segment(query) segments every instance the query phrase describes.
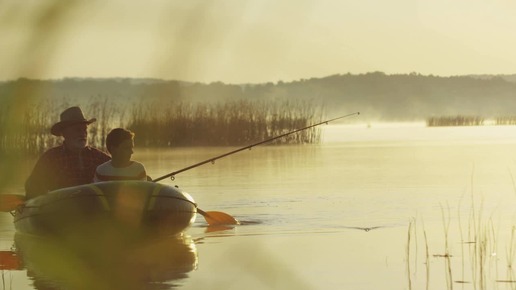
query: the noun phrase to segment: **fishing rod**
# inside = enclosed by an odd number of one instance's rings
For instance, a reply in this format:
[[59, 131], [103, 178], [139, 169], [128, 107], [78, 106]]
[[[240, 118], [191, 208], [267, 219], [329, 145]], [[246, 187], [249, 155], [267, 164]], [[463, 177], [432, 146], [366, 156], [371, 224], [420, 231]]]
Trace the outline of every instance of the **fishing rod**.
[[162, 180], [169, 177], [173, 180], [175, 175], [194, 168], [198, 167], [207, 163], [213, 163], [217, 160], [244, 150], [250, 149], [254, 147], [262, 144], [267, 143], [280, 138], [308, 129], [337, 120], [360, 114], [360, 112], [356, 112], [331, 119], [324, 121], [298, 129], [267, 139], [250, 145], [246, 146], [212, 158], [203, 161], [184, 168], [170, 173], [160, 177], [151, 181], [156, 182]]

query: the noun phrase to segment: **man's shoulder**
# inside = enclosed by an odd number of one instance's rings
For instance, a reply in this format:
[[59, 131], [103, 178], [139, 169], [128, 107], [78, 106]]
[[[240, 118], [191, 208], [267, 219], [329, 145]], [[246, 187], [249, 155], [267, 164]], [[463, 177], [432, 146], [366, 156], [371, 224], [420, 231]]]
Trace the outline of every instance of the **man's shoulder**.
[[111, 159], [109, 155], [105, 152], [101, 150], [94, 147], [88, 146], [87, 145], [86, 150], [87, 150], [93, 154], [101, 156], [104, 156], [108, 158], [109, 159]]
[[58, 145], [60, 146], [53, 147], [45, 151], [42, 155], [42, 156], [49, 155], [53, 155], [60, 154], [64, 153], [64, 145]]
[[103, 151], [101, 150], [91, 146], [86, 146], [85, 148], [90, 151], [97, 152], [98, 152], [108, 155]]

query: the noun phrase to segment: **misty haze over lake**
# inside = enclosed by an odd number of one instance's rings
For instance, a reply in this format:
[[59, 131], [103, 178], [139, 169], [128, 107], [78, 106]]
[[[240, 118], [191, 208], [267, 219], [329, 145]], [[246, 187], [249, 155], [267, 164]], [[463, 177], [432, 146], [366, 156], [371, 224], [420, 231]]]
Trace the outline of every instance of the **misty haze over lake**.
[[195, 83], [172, 80], [119, 78], [113, 79], [86, 79], [70, 78], [59, 80], [39, 80], [21, 79], [0, 83], [0, 98], [4, 99], [33, 97], [35, 100], [48, 99], [56, 101], [83, 102], [88, 99], [97, 99], [107, 98], [111, 101], [126, 104], [144, 101], [148, 103], [155, 101], [165, 102], [219, 103], [237, 100], [256, 101], [287, 100], [296, 102], [306, 101], [313, 105], [321, 106], [329, 116], [348, 112], [359, 111], [363, 114], [362, 120], [405, 121], [420, 121], [432, 117], [464, 115], [487, 118], [510, 117], [516, 115], [516, 75], [496, 75], [442, 77], [429, 75], [411, 74], [388, 75], [380, 72], [364, 74], [345, 74], [287, 82], [249, 84], [203, 83]]

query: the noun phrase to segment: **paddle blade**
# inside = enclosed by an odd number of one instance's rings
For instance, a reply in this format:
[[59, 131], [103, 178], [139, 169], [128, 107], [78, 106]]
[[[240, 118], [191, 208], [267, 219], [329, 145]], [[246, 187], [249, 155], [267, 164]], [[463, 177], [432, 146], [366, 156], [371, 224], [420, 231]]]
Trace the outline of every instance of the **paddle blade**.
[[15, 210], [16, 208], [24, 203], [24, 196], [13, 194], [0, 194], [0, 212], [9, 212]]
[[11, 251], [0, 251], [0, 270], [19, 270], [23, 269], [23, 264], [21, 260], [18, 255]]
[[198, 209], [198, 212], [204, 217], [206, 221], [210, 226], [215, 225], [240, 225], [239, 221], [230, 215], [226, 213], [218, 211], [211, 211], [205, 212]]

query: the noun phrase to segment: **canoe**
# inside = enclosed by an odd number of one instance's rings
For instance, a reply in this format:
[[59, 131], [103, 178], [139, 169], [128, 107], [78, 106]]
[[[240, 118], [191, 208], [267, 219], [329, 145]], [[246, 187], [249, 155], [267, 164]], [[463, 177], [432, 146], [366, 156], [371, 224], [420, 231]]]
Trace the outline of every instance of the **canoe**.
[[171, 235], [179, 234], [189, 227], [195, 220], [197, 210], [195, 202], [189, 194], [175, 187], [157, 183], [142, 181], [109, 181], [66, 188], [53, 191], [25, 202], [24, 206], [18, 208], [14, 214], [14, 225], [17, 232], [36, 235], [58, 235], [74, 233], [85, 233], [98, 234], [102, 232], [118, 231], [152, 233]]

